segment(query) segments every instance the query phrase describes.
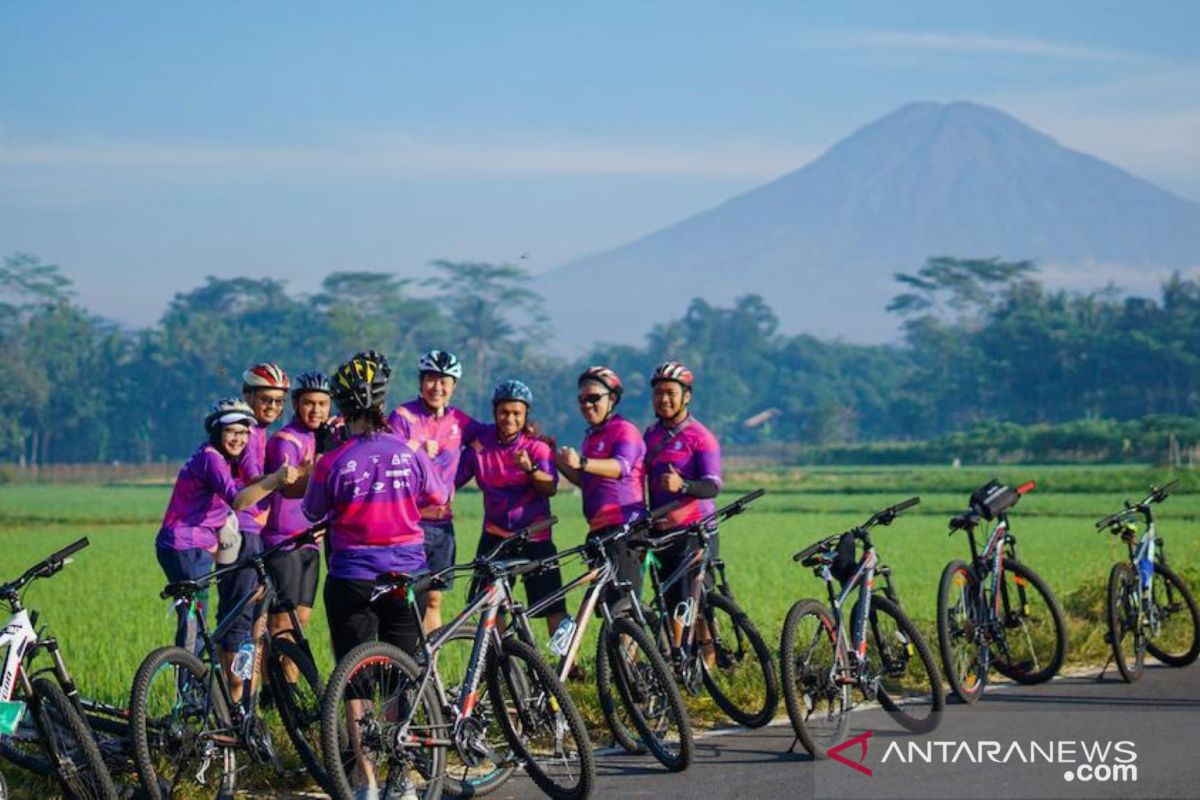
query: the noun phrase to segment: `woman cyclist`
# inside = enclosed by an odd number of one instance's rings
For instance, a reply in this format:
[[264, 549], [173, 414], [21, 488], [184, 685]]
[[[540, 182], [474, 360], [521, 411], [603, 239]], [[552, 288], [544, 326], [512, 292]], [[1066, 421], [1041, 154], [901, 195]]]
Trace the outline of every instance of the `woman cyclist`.
[[[638, 427], [614, 412], [623, 392], [623, 384], [615, 372], [606, 366], [593, 366], [582, 372], [577, 381], [580, 412], [588, 427], [580, 452], [564, 445], [557, 454], [557, 464], [562, 475], [582, 489], [583, 512], [589, 526], [589, 538], [603, 535], [622, 525], [636, 521], [646, 516], [643, 481], [645, 445]], [[619, 577], [639, 589], [642, 577], [640, 561], [637, 552], [622, 543], [615, 550]], [[615, 601], [620, 594], [610, 589], [610, 599]]]
[[[483, 426], [478, 435], [463, 451], [455, 483], [460, 487], [474, 478], [483, 495], [484, 522], [476, 556], [488, 554], [513, 533], [551, 516], [549, 498], [556, 493], [558, 477], [551, 445], [538, 437], [528, 418], [533, 400], [532, 390], [520, 380], [506, 380], [496, 386], [492, 395], [494, 424]], [[532, 605], [560, 589], [562, 584], [560, 571], [556, 569], [523, 576], [528, 604]], [[553, 556], [557, 551], [551, 539], [551, 529], [536, 534], [520, 547], [504, 551], [505, 555], [537, 559]], [[547, 620], [549, 632], [553, 633], [566, 615], [565, 602], [561, 601], [541, 613]]]
[[[419, 396], [397, 407], [390, 416], [388, 422], [392, 430], [405, 440], [422, 448], [430, 459], [449, 492], [444, 503], [425, 506], [421, 512], [421, 526], [425, 535], [425, 546], [430, 570], [437, 572], [455, 563], [456, 545], [452, 507], [455, 479], [463, 445], [472, 438], [477, 424], [469, 415], [450, 405], [456, 387], [463, 374], [462, 364], [454, 354], [439, 350], [430, 350], [418, 360]], [[441, 626], [441, 591], [429, 591], [424, 621], [425, 631], [431, 631]], [[447, 590], [453, 585], [452, 577], [447, 583]]]
[[[287, 464], [301, 469], [301, 477], [293, 486], [270, 496], [268, 520], [263, 530], [263, 545], [268, 548], [285, 541], [306, 530], [309, 526], [301, 508], [301, 499], [316, 453], [316, 430], [330, 418], [331, 390], [328, 378], [318, 370], [297, 375], [292, 391], [293, 416], [289, 422], [272, 436], [267, 445], [265, 469], [269, 472]], [[302, 627], [307, 628], [316, 594], [320, 568], [320, 553], [316, 544], [278, 553], [266, 563], [279, 592], [279, 600], [294, 605]], [[271, 609], [269, 626], [272, 636], [291, 628], [290, 618], [282, 604]]]
[[[651, 507], [657, 508], [676, 501], [683, 502], [657, 523], [661, 532], [677, 530], [707, 516], [715, 510], [714, 500], [722, 486], [720, 446], [715, 436], [689, 413], [694, 377], [689, 368], [677, 361], [668, 361], [658, 366], [651, 378], [654, 411], [658, 420], [645, 431], [646, 450], [645, 461]], [[663, 575], [669, 575], [700, 546], [698, 537], [690, 536], [656, 553]], [[675, 609], [689, 595], [690, 582], [685, 580], [672, 585], [665, 598], [669, 608]], [[701, 643], [708, 639], [707, 626], [701, 617], [698, 632]], [[671, 619], [677, 641], [682, 631], [679, 614]]]
[[[240, 458], [248, 443], [255, 417], [249, 406], [236, 397], [215, 401], [203, 421], [208, 438], [189, 459], [178, 474], [156, 541], [157, 558], [169, 582], [199, 578], [212, 570], [220, 529], [224, 526], [231, 511], [247, 508], [273, 491], [296, 480], [299, 472], [292, 466], [284, 466], [256, 483], [239, 488]], [[187, 608], [179, 607], [176, 645], [195, 652], [197, 648], [195, 622]]]

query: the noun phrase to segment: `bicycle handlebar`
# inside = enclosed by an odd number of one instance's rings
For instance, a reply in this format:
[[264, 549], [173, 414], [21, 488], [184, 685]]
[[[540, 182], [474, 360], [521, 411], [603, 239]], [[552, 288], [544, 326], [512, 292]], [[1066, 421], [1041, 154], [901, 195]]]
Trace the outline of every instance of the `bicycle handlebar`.
[[35, 579], [51, 577], [63, 568], [71, 555], [89, 546], [90, 542], [87, 537], [83, 537], [52, 554], [28, 569], [16, 581], [0, 586], [0, 597], [9, 597], [17, 593]]
[[[684, 536], [699, 533], [703, 534], [707, 532], [711, 524], [718, 521], [723, 521], [744, 512], [750, 503], [763, 496], [766, 492], [766, 488], [759, 488], [744, 495], [736, 500], [700, 519], [692, 522], [680, 529], [652, 539], [647, 542], [651, 549], [658, 549]], [[680, 505], [683, 501], [676, 501], [667, 507]]]
[[868, 529], [876, 525], [890, 525], [898, 515], [920, 503], [920, 496], [916, 496], [874, 513], [861, 525], [838, 534], [831, 535], [798, 552], [793, 555], [793, 562], [801, 562], [822, 550], [829, 549], [847, 533], [853, 533], [856, 537], [861, 539], [865, 536]]
[[1170, 490], [1180, 483], [1181, 479], [1177, 478], [1160, 487], [1151, 486], [1149, 494], [1136, 505], [1126, 501], [1124, 510], [1109, 515], [1097, 521], [1094, 525], [1098, 531], [1122, 521], [1137, 513], [1148, 514], [1150, 505], [1164, 501], [1170, 496]]
[[198, 578], [169, 583], [160, 593], [161, 599], [176, 598], [200, 591], [209, 586], [213, 580], [234, 572], [254, 566], [281, 552], [293, 549], [314, 542], [316, 535], [326, 530], [329, 523], [323, 520], [302, 532], [258, 553], [250, 555], [231, 564], [220, 567]]

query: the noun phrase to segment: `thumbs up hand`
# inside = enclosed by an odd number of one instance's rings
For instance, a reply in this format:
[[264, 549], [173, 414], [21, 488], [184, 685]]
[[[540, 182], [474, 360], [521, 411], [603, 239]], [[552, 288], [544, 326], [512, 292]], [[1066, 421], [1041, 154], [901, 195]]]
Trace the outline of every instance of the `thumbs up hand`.
[[684, 486], [685, 482], [678, 472], [673, 464], [669, 464], [667, 471], [662, 476], [660, 480], [660, 486], [665, 490], [672, 493], [677, 493], [681, 492]]

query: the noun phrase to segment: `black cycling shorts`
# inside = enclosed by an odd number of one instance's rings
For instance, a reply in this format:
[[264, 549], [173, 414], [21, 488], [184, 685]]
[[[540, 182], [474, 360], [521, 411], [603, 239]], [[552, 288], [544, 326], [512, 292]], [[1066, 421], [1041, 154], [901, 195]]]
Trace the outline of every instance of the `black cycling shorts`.
[[339, 660], [354, 647], [365, 642], [377, 640], [392, 644], [411, 654], [415, 654], [420, 641], [420, 628], [424, 606], [424, 596], [417, 595], [417, 609], [412, 609], [405, 596], [399, 593], [385, 594], [372, 603], [370, 599], [376, 586], [373, 581], [331, 577], [326, 578], [323, 595], [335, 658]]
[[276, 586], [277, 595], [270, 611], [274, 614], [283, 613], [287, 609], [286, 601], [298, 607], [303, 606], [311, 609], [314, 605], [320, 572], [320, 553], [317, 549], [304, 547], [274, 554], [265, 564]]
[[[528, 608], [548, 597], [562, 588], [561, 571], [557, 568], [535, 573], [528, 573], [522, 576], [526, 594]], [[506, 548], [502, 554], [503, 558], [522, 558], [537, 560], [550, 557], [556, 554], [557, 550], [552, 541], [527, 541], [518, 546]], [[476, 557], [489, 554], [504, 538], [484, 531], [481, 536], [477, 549]], [[565, 599], [561, 598], [555, 602], [531, 616], [544, 617], [556, 613], [566, 613]]]

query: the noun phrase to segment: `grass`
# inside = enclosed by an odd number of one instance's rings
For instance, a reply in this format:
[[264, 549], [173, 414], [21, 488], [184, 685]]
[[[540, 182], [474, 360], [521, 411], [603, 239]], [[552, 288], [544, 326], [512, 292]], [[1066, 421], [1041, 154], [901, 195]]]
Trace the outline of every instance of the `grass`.
[[[923, 504], [872, 536], [883, 561], [893, 568], [895, 584], [906, 610], [937, 649], [934, 628], [937, 583], [943, 567], [949, 560], [970, 558], [963, 532], [947, 537], [946, 518], [965, 507], [969, 492], [995, 474], [1010, 481], [1039, 480], [1038, 490], [1024, 498], [1011, 517], [1021, 559], [1045, 578], [1069, 614], [1069, 662], [1103, 663], [1108, 653], [1103, 640], [1103, 592], [1110, 564], [1125, 557], [1124, 546], [1112, 536], [1095, 532], [1092, 521], [1120, 508], [1123, 499], [1140, 499], [1149, 483], [1169, 480], [1165, 471], [1141, 467], [1024, 467], [993, 468], [831, 468], [758, 470], [736, 474], [725, 497], [762, 485], [771, 491], [748, 512], [722, 528], [721, 551], [735, 595], [774, 652], [787, 608], [800, 597], [826, 598], [822, 583], [789, 556], [817, 539], [859, 523], [873, 511], [919, 493]], [[86, 534], [93, 544], [56, 578], [32, 584], [26, 595], [27, 605], [40, 611], [42, 624], [61, 641], [65, 657], [84, 693], [115, 704], [125, 703], [136, 666], [149, 651], [173, 640], [173, 615], [158, 595], [165, 581], [155, 559], [153, 542], [170, 489], [166, 486], [126, 485], [0, 485], [0, 580], [10, 580], [54, 550]], [[1200, 591], [1200, 481], [1194, 473], [1183, 473], [1184, 485], [1159, 509], [1160, 531], [1175, 569]], [[467, 491], [457, 504], [460, 561], [474, 554], [480, 522], [480, 496]], [[578, 494], [565, 492], [553, 501], [561, 521], [554, 538], [561, 548], [583, 541]], [[320, 596], [310, 632], [323, 676], [333, 668]], [[571, 685], [591, 723], [600, 721], [593, 683]], [[704, 697], [690, 706], [698, 723], [720, 722], [720, 712]], [[467, 581], [460, 580], [447, 604], [451, 611], [461, 607]], [[595, 647], [593, 643], [582, 650], [590, 674]]]

